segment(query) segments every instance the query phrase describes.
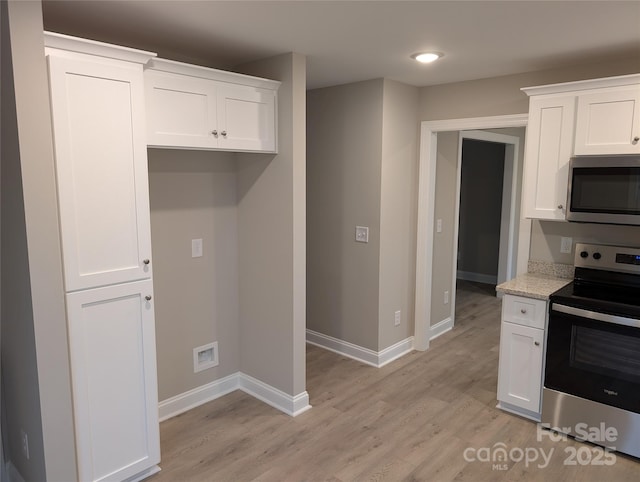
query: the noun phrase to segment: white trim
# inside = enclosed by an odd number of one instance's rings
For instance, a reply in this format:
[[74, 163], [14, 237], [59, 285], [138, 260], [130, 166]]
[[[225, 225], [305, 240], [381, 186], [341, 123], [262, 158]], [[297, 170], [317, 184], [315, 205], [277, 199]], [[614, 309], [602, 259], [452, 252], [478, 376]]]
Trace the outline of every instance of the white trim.
[[95, 41], [47, 31], [44, 31], [44, 43], [45, 47], [81, 53], [144, 64], [157, 55], [156, 53]]
[[[418, 209], [416, 267], [415, 335], [414, 348], [418, 350], [426, 350], [429, 346], [430, 329], [429, 324], [431, 308], [432, 267], [433, 253], [433, 229], [435, 210], [435, 176], [437, 141], [437, 132], [447, 131], [515, 127], [527, 126], [528, 114], [517, 114], [501, 116], [431, 121], [422, 121], [421, 128], [419, 166]], [[524, 230], [531, 224], [525, 223]], [[521, 243], [524, 236], [520, 236], [519, 243]], [[519, 255], [522, 250], [518, 249]]]
[[240, 388], [239, 377], [239, 373], [235, 373], [214, 381], [165, 400], [159, 402], [159, 421], [161, 422], [185, 412], [203, 404], [221, 397]]
[[162, 401], [159, 404], [159, 421], [161, 422], [228, 394], [236, 390], [240, 390], [291, 416], [296, 416], [311, 408], [307, 391], [294, 396], [288, 394], [248, 375], [240, 372], [235, 373]]
[[456, 273], [456, 278], [458, 279], [475, 282], [489, 284], [497, 284], [497, 276], [493, 275], [457, 270]]
[[629, 85], [635, 85], [640, 83], [640, 74], [625, 75], [596, 79], [585, 80], [570, 82], [560, 83], [520, 88], [524, 92], [529, 96], [533, 95], [550, 94], [572, 92], [583, 90], [613, 87]]
[[149, 61], [145, 67], [145, 70], [151, 70], [183, 75], [217, 81], [238, 84], [271, 90], [277, 90], [282, 83], [279, 81], [267, 79], [226, 71], [159, 58], [154, 58]]
[[239, 376], [240, 389], [246, 393], [283, 412], [294, 417], [310, 409], [308, 393], [305, 391], [295, 396], [292, 396], [261, 381], [246, 374], [240, 373]]
[[367, 348], [308, 329], [306, 331], [306, 341], [310, 344], [333, 352], [371, 366], [379, 368], [405, 355], [413, 350], [414, 337], [409, 337], [398, 342], [397, 343], [378, 352]]
[[8, 481], [9, 482], [25, 482], [25, 480], [17, 469], [11, 461], [9, 460], [6, 464], [6, 474]]
[[161, 471], [161, 469], [157, 464], [139, 473], [125, 480], [124, 482], [138, 482], [147, 478]]
[[438, 337], [447, 332], [452, 330], [453, 326], [453, 319], [449, 317], [445, 319], [430, 327], [430, 341]]
[[379, 368], [407, 354], [413, 350], [413, 343], [414, 337], [412, 336], [400, 341], [393, 345], [379, 352], [378, 353], [378, 363], [377, 367]]

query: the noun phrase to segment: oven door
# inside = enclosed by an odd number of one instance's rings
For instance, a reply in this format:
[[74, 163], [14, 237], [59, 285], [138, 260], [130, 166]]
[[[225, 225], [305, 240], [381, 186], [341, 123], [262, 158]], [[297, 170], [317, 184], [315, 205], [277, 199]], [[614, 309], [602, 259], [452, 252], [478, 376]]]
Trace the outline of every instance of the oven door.
[[544, 387], [640, 414], [640, 320], [592, 311], [577, 307], [552, 302], [550, 311], [547, 344], [545, 378]]

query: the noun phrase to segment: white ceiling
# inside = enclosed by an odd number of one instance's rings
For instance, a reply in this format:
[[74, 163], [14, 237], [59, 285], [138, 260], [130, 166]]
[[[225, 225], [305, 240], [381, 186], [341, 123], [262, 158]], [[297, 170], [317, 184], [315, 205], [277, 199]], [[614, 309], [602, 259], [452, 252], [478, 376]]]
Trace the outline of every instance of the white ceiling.
[[[558, 67], [569, 64], [597, 63], [616, 58], [640, 58], [640, 1], [307, 1], [226, 1], [148, 0], [141, 1], [101, 0], [44, 0], [44, 29], [155, 51], [162, 57], [227, 69], [242, 63], [292, 51], [307, 55], [307, 87], [313, 88], [383, 77], [421, 86], [484, 78]], [[431, 65], [419, 65], [409, 55], [423, 50], [444, 51], [445, 57]]]

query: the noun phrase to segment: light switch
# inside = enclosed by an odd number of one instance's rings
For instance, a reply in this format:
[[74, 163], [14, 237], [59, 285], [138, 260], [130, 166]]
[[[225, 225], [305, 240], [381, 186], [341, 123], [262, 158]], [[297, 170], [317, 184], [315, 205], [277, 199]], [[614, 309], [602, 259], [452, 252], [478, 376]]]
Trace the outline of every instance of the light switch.
[[442, 219], [437, 219], [436, 228], [437, 233], [441, 233], [442, 231]]
[[369, 229], [368, 227], [358, 226], [356, 226], [355, 234], [355, 238], [356, 242], [368, 243], [368, 239]]
[[561, 243], [560, 252], [562, 253], [566, 253], [568, 254], [572, 252], [572, 245], [573, 245], [571, 237], [561, 237]]
[[192, 251], [192, 258], [201, 257], [203, 256], [203, 240], [201, 239], [192, 239], [191, 243]]

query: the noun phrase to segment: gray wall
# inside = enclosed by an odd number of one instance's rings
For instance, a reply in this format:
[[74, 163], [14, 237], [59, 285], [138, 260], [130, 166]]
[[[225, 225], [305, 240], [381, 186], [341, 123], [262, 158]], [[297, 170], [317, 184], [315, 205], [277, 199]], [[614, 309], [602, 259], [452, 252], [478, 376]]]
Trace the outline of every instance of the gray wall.
[[463, 272], [497, 276], [499, 255], [505, 148], [504, 144], [480, 141], [472, 139], [463, 139], [459, 223], [458, 256], [457, 270]]
[[305, 243], [306, 203], [305, 190], [306, 149], [305, 118], [306, 58], [292, 52], [238, 67], [238, 71], [282, 81], [278, 95], [278, 154], [274, 156], [250, 154], [236, 154], [238, 166], [237, 192], [238, 196], [240, 335], [240, 370], [291, 395], [296, 395], [305, 391], [306, 380], [305, 369]]
[[438, 233], [434, 225], [433, 258], [433, 274], [431, 292], [431, 326], [449, 318], [451, 313], [451, 304], [445, 304], [443, 293], [451, 290], [453, 281], [452, 276], [453, 261], [456, 251], [453, 240], [454, 236], [454, 228], [458, 153], [459, 131], [437, 133], [437, 142], [436, 179], [435, 206], [435, 224], [438, 219], [442, 219], [442, 232]]
[[[418, 89], [392, 80], [377, 79], [368, 81], [308, 91], [307, 135], [309, 140], [307, 188], [308, 196], [307, 256], [308, 270], [307, 320], [309, 329], [377, 352], [413, 335], [414, 300], [418, 133], [417, 112]], [[355, 241], [355, 226], [369, 226], [369, 242], [365, 244]], [[401, 326], [394, 326], [395, 313], [398, 309], [401, 313]]]
[[[415, 265], [417, 210], [418, 149], [419, 127], [417, 122], [418, 88], [385, 79], [383, 97], [380, 223], [379, 288], [379, 331], [378, 350], [382, 350], [412, 335], [414, 330], [415, 290]], [[401, 326], [394, 326], [394, 315], [396, 310], [401, 310]]]
[[[149, 149], [149, 183], [154, 273], [154, 288], [159, 400], [164, 400], [236, 372], [239, 368], [238, 237], [235, 163], [232, 153], [183, 150]], [[219, 366], [195, 373], [193, 369], [193, 348], [218, 341]], [[191, 258], [191, 239], [203, 239], [203, 257]]]
[[[594, 243], [640, 247], [640, 226], [623, 226], [574, 223], [555, 221], [533, 221], [532, 226], [530, 259], [569, 264], [574, 264], [575, 242]], [[560, 253], [561, 237], [571, 237], [573, 241], [573, 248], [570, 254]]]
[[[64, 303], [50, 116], [46, 68], [43, 52], [42, 15], [40, 2], [2, 1], [2, 176], [2, 247], [2, 358], [4, 407], [7, 423], [6, 451], [9, 460], [26, 480], [77, 480], [75, 456], [65, 311]], [[20, 429], [25, 429], [29, 439], [30, 459], [26, 460], [22, 455]]]
[[[308, 112], [307, 121], [308, 148], [307, 153], [307, 286], [307, 328], [376, 351], [378, 347], [379, 274], [383, 96], [384, 82], [380, 79], [334, 87], [312, 90], [307, 93]], [[369, 226], [369, 243], [355, 242], [355, 226]]]

